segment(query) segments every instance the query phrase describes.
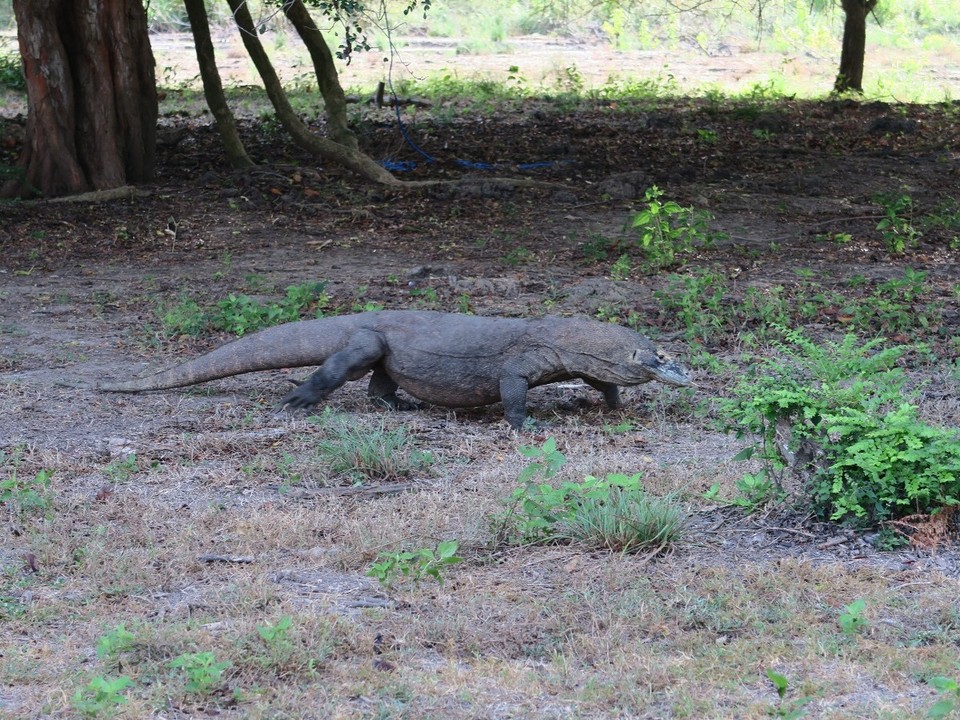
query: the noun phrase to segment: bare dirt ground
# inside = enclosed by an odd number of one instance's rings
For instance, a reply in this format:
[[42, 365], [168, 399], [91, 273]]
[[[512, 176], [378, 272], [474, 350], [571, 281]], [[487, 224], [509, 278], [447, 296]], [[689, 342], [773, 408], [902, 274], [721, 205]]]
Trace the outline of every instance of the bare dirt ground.
[[[736, 376], [697, 369], [697, 394], [647, 386], [626, 391], [626, 409], [610, 414], [587, 388], [551, 387], [532, 392], [531, 409], [569, 458], [565, 478], [641, 471], [652, 492], [681, 492], [693, 517], [685, 540], [665, 556], [637, 558], [567, 546], [490, 551], [489, 516], [517, 482], [520, 444], [543, 441], [509, 432], [499, 407], [400, 414], [369, 408], [359, 382], [335, 394], [329, 406], [363, 428], [403, 427], [434, 463], [406, 478], [408, 492], [330, 497], [324, 488], [351, 486], [316, 459], [325, 426], [273, 411], [289, 373], [262, 373], [180, 391], [131, 396], [100, 395], [89, 382], [135, 375], [200, 352], [226, 338], [168, 338], [160, 332], [158, 310], [190, 297], [211, 304], [236, 291], [275, 300], [287, 285], [326, 280], [333, 312], [369, 304], [508, 315], [638, 313], [641, 325], [681, 358], [696, 352], [653, 294], [669, 284], [665, 273], [609, 278], [618, 250], [596, 259], [597, 237], [627, 243], [624, 223], [653, 183], [683, 204], [709, 210], [728, 239], [698, 253], [686, 270], [711, 267], [731, 282], [733, 303], [749, 288], [791, 287], [803, 273], [836, 290], [860, 274], [867, 290], [909, 268], [927, 273], [924, 302], [943, 305], [938, 326], [921, 331], [942, 360], [914, 371], [932, 383], [925, 414], [947, 425], [960, 422], [954, 361], [960, 258], [950, 229], [933, 229], [903, 255], [891, 256], [877, 232], [877, 193], [907, 193], [924, 212], [956, 199], [960, 180], [958, 108], [779, 100], [745, 108], [673, 100], [629, 108], [599, 101], [564, 110], [539, 100], [488, 111], [437, 113], [409, 125], [410, 133], [441, 162], [419, 165], [409, 178], [460, 178], [459, 159], [496, 164], [496, 173], [556, 181], [557, 190], [503, 190], [474, 169], [471, 184], [420, 192], [376, 188], [303, 157], [269, 122], [245, 123], [244, 133], [258, 169], [234, 174], [221, 161], [214, 131], [203, 118], [166, 117], [165, 125], [182, 131], [161, 148], [158, 179], [144, 197], [106, 203], [13, 204], [0, 207], [0, 445], [8, 454], [0, 479], [53, 470], [51, 509], [23, 516], [6, 503], [0, 593], [0, 716], [72, 717], [71, 695], [94, 677], [125, 673], [137, 681], [121, 717], [331, 717], [765, 717], [804, 697], [808, 717], [921, 717], [939, 696], [926, 682], [931, 675], [957, 675], [959, 558], [954, 544], [932, 553], [876, 550], [867, 535], [779, 512], [750, 516], [713, 506], [699, 496], [715, 482], [728, 489], [744, 469], [730, 460], [743, 445], [694, 412], [695, 405], [725, 392]], [[447, 572], [447, 583], [385, 593], [363, 573], [378, 551], [423, 547], [453, 537], [467, 561]], [[183, 653], [207, 650], [234, 662], [222, 684], [207, 694], [190, 692], [167, 662]], [[402, 140], [390, 111], [366, 109], [358, 127], [364, 148], [376, 158], [422, 160]], [[138, 638], [113, 666], [93, 651], [98, 639], [122, 621]], [[278, 660], [255, 628], [294, 616], [291, 653]], [[851, 637], [836, 630], [836, 614], [859, 596], [868, 599], [868, 629]], [[704, 348], [743, 367], [741, 336], [728, 333]], [[807, 328], [815, 333], [842, 333], [843, 321], [827, 311]], [[764, 673], [771, 668], [791, 679], [791, 694], [781, 702]], [[518, 172], [517, 164], [542, 161], [549, 166]], [[822, 239], [848, 232], [846, 243]]]

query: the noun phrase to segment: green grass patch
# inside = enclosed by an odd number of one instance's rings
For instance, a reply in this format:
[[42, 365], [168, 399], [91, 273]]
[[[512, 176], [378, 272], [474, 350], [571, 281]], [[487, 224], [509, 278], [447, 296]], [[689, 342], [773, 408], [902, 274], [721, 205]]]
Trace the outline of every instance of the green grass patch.
[[556, 441], [550, 437], [542, 447], [524, 446], [519, 451], [531, 461], [520, 474], [521, 483], [505, 502], [506, 509], [490, 518], [496, 541], [508, 544], [536, 544], [574, 541], [598, 548], [627, 553], [637, 552], [646, 549], [662, 549], [681, 537], [686, 517], [682, 509], [674, 499], [650, 496], [644, 489], [640, 475], [609, 474], [602, 478], [587, 475], [581, 483], [565, 482], [555, 485], [535, 480], [550, 480], [565, 462], [565, 457], [556, 448]]
[[334, 475], [345, 476], [356, 482], [367, 480], [395, 480], [404, 478], [429, 466], [433, 461], [433, 456], [430, 452], [418, 450], [405, 427], [387, 429], [382, 422], [378, 428], [362, 427], [347, 419], [326, 413], [315, 419], [323, 427], [325, 438], [316, 444], [316, 453]]

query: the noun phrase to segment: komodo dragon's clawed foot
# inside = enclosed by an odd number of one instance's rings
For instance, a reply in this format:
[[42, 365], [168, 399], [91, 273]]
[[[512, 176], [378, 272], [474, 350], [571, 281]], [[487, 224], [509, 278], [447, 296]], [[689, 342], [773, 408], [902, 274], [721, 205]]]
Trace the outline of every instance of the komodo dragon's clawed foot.
[[395, 396], [391, 397], [373, 397], [369, 398], [373, 405], [397, 411], [416, 411], [424, 408], [424, 404], [419, 402], [407, 400]]
[[323, 400], [325, 396], [313, 390], [309, 382], [304, 381], [298, 384], [296, 388], [285, 396], [281, 401], [279, 405], [281, 409], [285, 407], [296, 410], [299, 409], [308, 409], [314, 407]]

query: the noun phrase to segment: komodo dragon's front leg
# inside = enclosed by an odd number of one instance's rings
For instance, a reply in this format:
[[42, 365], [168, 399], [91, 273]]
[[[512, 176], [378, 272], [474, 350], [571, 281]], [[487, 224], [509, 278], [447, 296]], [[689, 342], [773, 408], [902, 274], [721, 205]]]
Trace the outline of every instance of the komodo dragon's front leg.
[[541, 352], [529, 352], [524, 354], [510, 358], [502, 367], [499, 380], [500, 398], [504, 407], [505, 419], [514, 430], [522, 430], [527, 419], [526, 404], [528, 390], [559, 366], [557, 361], [546, 357]]
[[357, 380], [373, 369], [374, 371], [369, 390], [371, 397], [375, 396], [392, 406], [400, 402], [395, 394], [397, 386], [386, 374], [382, 367], [381, 362], [387, 350], [385, 339], [379, 334], [369, 330], [362, 330], [354, 335], [346, 348], [330, 356], [317, 371], [283, 398], [281, 406], [287, 405], [295, 409], [311, 407], [321, 402], [331, 393], [349, 381]]

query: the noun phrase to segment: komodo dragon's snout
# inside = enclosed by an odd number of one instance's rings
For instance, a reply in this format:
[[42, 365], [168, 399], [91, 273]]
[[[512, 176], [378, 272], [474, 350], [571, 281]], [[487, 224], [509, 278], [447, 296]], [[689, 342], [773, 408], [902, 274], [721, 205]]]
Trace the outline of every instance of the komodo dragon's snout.
[[311, 408], [347, 382], [370, 374], [368, 396], [397, 409], [408, 409], [412, 404], [396, 395], [398, 388], [429, 404], [451, 407], [473, 407], [502, 401], [507, 422], [517, 430], [526, 422], [526, 396], [531, 387], [577, 378], [601, 392], [609, 408], [620, 407], [619, 388], [657, 380], [672, 386], [691, 385], [688, 373], [678, 362], [646, 338], [625, 327], [589, 319], [549, 317], [537, 319], [483, 317], [426, 311], [378, 311], [284, 324], [249, 335], [192, 360], [147, 377], [99, 386], [101, 391], [134, 392], [180, 387], [254, 371], [320, 365], [319, 369], [286, 396], [282, 404], [294, 408]]
[[[675, 387], [683, 387], [691, 385], [692, 381], [686, 369], [670, 354], [658, 348], [655, 353], [655, 362], [646, 365], [653, 379]], [[635, 361], [644, 362], [643, 358], [637, 356], [642, 353], [639, 349], [635, 354]]]

